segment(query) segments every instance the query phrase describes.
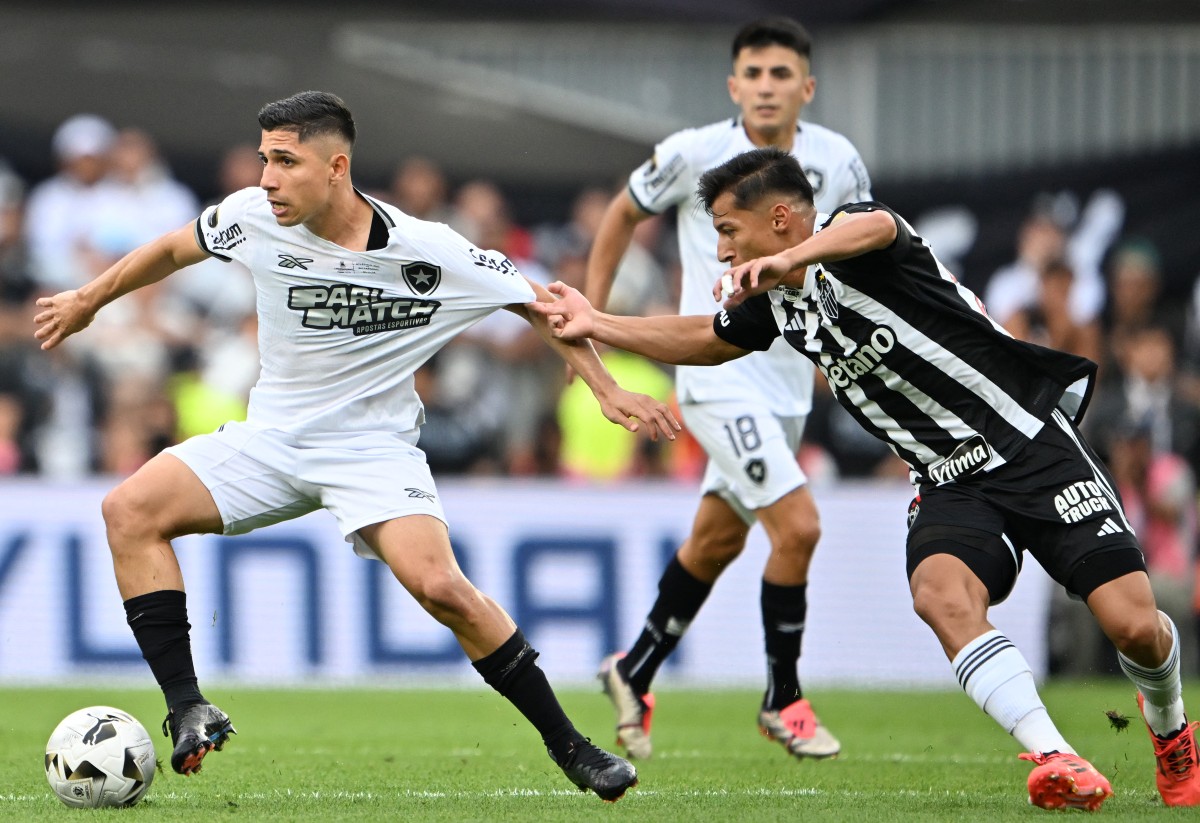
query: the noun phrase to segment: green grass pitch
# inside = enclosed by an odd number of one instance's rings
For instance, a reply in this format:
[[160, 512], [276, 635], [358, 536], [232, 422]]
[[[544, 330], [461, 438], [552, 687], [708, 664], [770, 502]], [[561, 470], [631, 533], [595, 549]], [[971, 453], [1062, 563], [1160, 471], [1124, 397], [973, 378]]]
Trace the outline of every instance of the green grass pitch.
[[[961, 693], [809, 689], [823, 721], [841, 738], [844, 753], [836, 760], [799, 762], [757, 734], [754, 720], [759, 694], [748, 690], [703, 691], [671, 689], [660, 692], [654, 731], [655, 759], [639, 764], [641, 784], [614, 805], [575, 790], [545, 754], [535, 733], [508, 703], [483, 686], [464, 690], [304, 689], [270, 691], [240, 687], [209, 687], [205, 693], [230, 714], [239, 731], [222, 752], [208, 756], [201, 774], [187, 779], [169, 772], [169, 745], [158, 733], [164, 708], [157, 690], [0, 688], [0, 821], [76, 821], [91, 813], [104, 820], [179, 821], [638, 821], [702, 823], [713, 821], [973, 821], [1032, 820], [1052, 814], [1026, 805], [1025, 780], [1030, 765], [1017, 760], [1018, 746]], [[50, 792], [41, 769], [44, 744], [54, 726], [67, 712], [89, 705], [113, 705], [135, 714], [155, 738], [166, 772], [160, 772], [143, 802], [130, 810], [89, 812], [66, 809]], [[1156, 792], [1150, 742], [1137, 714], [1132, 685], [1122, 679], [1098, 679], [1092, 682], [1051, 683], [1042, 689], [1044, 699], [1067, 738], [1113, 782], [1115, 795], [1102, 810], [1105, 820], [1191, 819], [1195, 810], [1163, 808]], [[563, 690], [561, 700], [581, 730], [611, 749], [611, 713], [599, 690]], [[1115, 731], [1105, 712], [1116, 709], [1133, 721], [1125, 731]], [[1186, 696], [1198, 706], [1200, 691], [1190, 683]]]

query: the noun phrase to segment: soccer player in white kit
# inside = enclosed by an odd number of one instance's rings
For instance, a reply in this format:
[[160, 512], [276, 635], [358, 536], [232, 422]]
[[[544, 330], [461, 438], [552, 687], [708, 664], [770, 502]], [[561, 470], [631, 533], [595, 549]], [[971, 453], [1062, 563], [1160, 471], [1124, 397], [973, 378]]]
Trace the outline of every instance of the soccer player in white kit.
[[[677, 394], [684, 421], [709, 458], [693, 529], [661, 577], [658, 597], [631, 649], [605, 658], [598, 675], [617, 712], [617, 738], [632, 758], [651, 756], [650, 725], [655, 702], [648, 688], [656, 672], [678, 643], [724, 568], [743, 551], [750, 526], [760, 519], [772, 546], [764, 569], [761, 596], [768, 680], [758, 719], [759, 730], [798, 757], [830, 757], [841, 751], [839, 741], [819, 722], [802, 693], [797, 668], [805, 619], [808, 570], [819, 534], [818, 513], [795, 456], [812, 399], [814, 368], [804, 360], [799, 366], [783, 344], [716, 367], [677, 367]], [[632, 173], [627, 189], [613, 199], [602, 222], [588, 262], [585, 294], [598, 309], [606, 305], [615, 272], [638, 222], [675, 206], [683, 274], [680, 314], [712, 313], [711, 287], [726, 267], [716, 259], [717, 236], [709, 216], [695, 203], [696, 184], [702, 173], [745, 151], [770, 145], [795, 154], [813, 184], [818, 211], [829, 212], [843, 203], [871, 200], [869, 176], [857, 151], [844, 135], [798, 119], [802, 109], [813, 99], [816, 80], [810, 72], [811, 38], [801, 25], [787, 17], [754, 21], [740, 30], [732, 43], [733, 66], [727, 89], [741, 116], [671, 135], [656, 147], [653, 158]]]
[[679, 427], [663, 404], [617, 387], [590, 347], [557, 343], [540, 317], [531, 316], [524, 305], [549, 292], [528, 282], [503, 254], [477, 248], [444, 225], [421, 221], [363, 195], [351, 184], [350, 159], [356, 134], [352, 115], [338, 97], [324, 92], [306, 92], [266, 105], [259, 114], [263, 171], [260, 187], [236, 192], [189, 224], [132, 252], [89, 284], [40, 300], [36, 336], [48, 350], [87, 326], [101, 306], [209, 256], [241, 262], [252, 272], [257, 294], [261, 375], [251, 394], [247, 419], [165, 450], [106, 496], [103, 511], [117, 579], [132, 631], [166, 698], [175, 772], [190, 774], [235, 731], [227, 715], [202, 697], [193, 668], [183, 578], [169, 539], [193, 533], [242, 533], [323, 508], [333, 514], [357, 553], [386, 562], [398, 580], [432, 616], [451, 629], [483, 679], [512, 702], [540, 732], [551, 756], [577, 786], [614, 801], [638, 780], [631, 764], [592, 745], [568, 720], [522, 634], [505, 611], [468, 581], [455, 562], [439, 497], [417, 441], [423, 408], [413, 388], [413, 372], [454, 336], [498, 308], [509, 308], [529, 320], [593, 388], [607, 417], [636, 432], [640, 420], [654, 437]]

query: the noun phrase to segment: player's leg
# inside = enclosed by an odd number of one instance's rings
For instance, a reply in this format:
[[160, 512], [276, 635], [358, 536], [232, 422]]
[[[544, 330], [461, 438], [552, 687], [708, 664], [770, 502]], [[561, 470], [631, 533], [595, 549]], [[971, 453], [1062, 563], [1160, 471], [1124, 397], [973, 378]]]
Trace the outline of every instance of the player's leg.
[[908, 572], [915, 611], [936, 635], [964, 692], [1031, 754], [1021, 756], [1036, 763], [1027, 783], [1030, 801], [1044, 808], [1076, 807], [1096, 808], [1112, 793], [1108, 781], [1077, 754], [1053, 723], [1038, 693], [1031, 667], [1016, 646], [987, 620], [989, 606], [1004, 599], [1014, 586], [1020, 566], [1020, 555], [1003, 535], [1003, 517], [977, 497], [966, 495], [952, 484], [926, 492], [911, 512], [908, 546]]
[[403, 586], [429, 614], [451, 630], [483, 679], [513, 704], [540, 733], [550, 755], [579, 788], [592, 790], [605, 800], [618, 800], [638, 779], [631, 764], [596, 747], [583, 737], [569, 720], [537, 662], [538, 655], [509, 616], [496, 602], [473, 586], [455, 561], [445, 523], [432, 515], [412, 514], [358, 529], [358, 536], [386, 563]]
[[220, 748], [233, 729], [226, 716], [205, 700], [199, 689], [192, 656], [183, 579], [169, 539], [186, 534], [221, 531], [222, 521], [210, 494], [196, 475], [174, 456], [160, 453], [106, 496], [102, 507], [118, 585], [123, 598], [128, 621], [137, 642], [163, 693], [168, 707], [163, 734], [170, 733], [175, 747], [171, 767], [185, 775], [199, 771], [202, 758], [213, 748]]
[[1179, 634], [1171, 619], [1158, 609], [1146, 573], [1136, 570], [1097, 587], [1087, 598], [1087, 603], [1105, 633], [1117, 648], [1119, 665], [1137, 688], [1138, 704], [1150, 734], [1157, 761], [1157, 785], [1164, 802], [1171, 806], [1200, 806], [1200, 757], [1197, 752], [1196, 735], [1200, 722], [1188, 723], [1182, 694]]
[[666, 568], [658, 584], [659, 593], [638, 636], [628, 651], [607, 656], [601, 663], [598, 677], [616, 712], [616, 740], [633, 759], [648, 759], [652, 753], [650, 730], [655, 701], [649, 687], [661, 665], [675, 649], [711, 591], [713, 583], [744, 547], [749, 526], [729, 504], [714, 492], [702, 495], [690, 534]]
[[820, 533], [818, 512], [810, 491], [804, 484], [756, 512], [766, 531], [771, 548], [763, 575], [761, 598], [768, 680], [758, 718], [759, 727], [764, 735], [782, 744], [792, 754], [798, 757], [830, 757], [839, 754], [840, 743], [817, 718], [810, 703], [803, 695], [798, 665], [807, 613], [807, 575]]
[[[1028, 542], [1043, 567], [1070, 592], [1086, 602], [1104, 633], [1116, 645], [1121, 668], [1137, 687], [1139, 705], [1153, 741], [1158, 770], [1157, 785], [1166, 805], [1200, 806], [1200, 760], [1197, 756], [1195, 734], [1198, 723], [1188, 724], [1184, 712], [1180, 674], [1180, 642], [1172, 620], [1158, 610], [1138, 541], [1125, 515], [1110, 473], [1071, 422], [1057, 412], [1038, 438], [1058, 466], [1074, 466], [1073, 483], [1064, 483], [1061, 477], [1039, 499], [1054, 499], [1053, 512], [1062, 514], [1052, 528], [1040, 528]], [[1053, 543], [1036, 544], [1037, 536]]]

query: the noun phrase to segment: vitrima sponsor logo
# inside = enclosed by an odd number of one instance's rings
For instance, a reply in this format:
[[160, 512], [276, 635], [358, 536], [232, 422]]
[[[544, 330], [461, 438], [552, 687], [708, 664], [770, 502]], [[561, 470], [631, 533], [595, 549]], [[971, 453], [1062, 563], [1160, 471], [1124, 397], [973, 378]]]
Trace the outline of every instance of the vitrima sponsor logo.
[[928, 476], [939, 485], [979, 472], [989, 463], [992, 457], [992, 450], [982, 435], [977, 435], [958, 445], [951, 455], [928, 469]]
[[227, 251], [244, 242], [246, 238], [238, 223], [235, 223], [217, 233], [206, 233], [206, 238], [210, 250], [219, 251]]

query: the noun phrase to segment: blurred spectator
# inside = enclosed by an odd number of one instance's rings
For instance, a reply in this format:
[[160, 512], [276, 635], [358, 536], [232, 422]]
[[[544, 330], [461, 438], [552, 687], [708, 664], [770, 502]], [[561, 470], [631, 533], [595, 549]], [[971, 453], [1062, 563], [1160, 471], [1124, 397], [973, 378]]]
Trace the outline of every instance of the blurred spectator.
[[24, 187], [22, 181], [0, 159], [0, 476], [35, 470], [37, 462], [34, 445], [37, 427], [45, 415], [46, 396], [37, 378], [36, 347], [30, 333], [35, 287], [30, 273], [28, 257], [22, 235], [22, 199]]
[[1174, 343], [1169, 332], [1160, 326], [1149, 326], [1131, 332], [1117, 359], [1118, 372], [1110, 374], [1101, 382], [1084, 423], [1087, 432], [1101, 445], [1106, 441], [1105, 435], [1126, 420], [1137, 420], [1148, 427], [1152, 445], [1156, 452], [1174, 453], [1183, 456], [1195, 472], [1200, 454], [1200, 410], [1176, 389], [1178, 385]]
[[418, 156], [410, 156], [400, 163], [394, 174], [390, 191], [384, 198], [397, 206], [406, 213], [423, 220], [450, 224], [454, 214], [447, 201], [448, 187], [445, 177], [440, 168], [431, 160]]
[[131, 250], [166, 232], [184, 225], [198, 214], [199, 204], [192, 191], [172, 177], [152, 138], [141, 129], [127, 128], [117, 133], [109, 152], [109, 172], [102, 184], [104, 208], [84, 240], [88, 249], [97, 256], [90, 275], [97, 275]]
[[1075, 322], [1085, 324], [1096, 319], [1104, 303], [1104, 285], [1099, 266], [1124, 221], [1124, 203], [1114, 191], [1102, 190], [1094, 193], [1080, 214], [1073, 196], [1064, 194], [1053, 198], [1041, 197], [1021, 227], [1017, 239], [1017, 259], [996, 271], [985, 287], [984, 300], [990, 315], [1004, 326], [1017, 311], [1028, 308], [1036, 301], [1039, 274], [1051, 260], [1065, 259], [1076, 276], [1070, 292], [1070, 312]]
[[83, 258], [87, 243], [104, 215], [107, 194], [102, 183], [109, 170], [110, 150], [117, 134], [109, 122], [95, 115], [81, 114], [70, 118], [60, 126], [53, 137], [52, 146], [59, 169], [58, 173], [33, 188], [28, 198], [25, 229], [32, 265], [32, 273], [41, 288], [50, 291], [74, 288], [88, 281], [91, 275]]
[[[653, 254], [664, 222], [660, 215], [640, 222], [634, 231], [633, 239], [616, 272], [607, 310], [617, 314], [646, 315], [673, 312], [678, 296], [672, 294], [665, 271]], [[586, 258], [612, 196], [610, 191], [595, 187], [582, 190], [573, 202], [570, 219], [566, 224], [542, 227], [534, 234], [538, 259], [549, 268], [557, 269], [565, 258]]]
[[1182, 339], [1183, 318], [1181, 309], [1165, 304], [1161, 301], [1163, 281], [1158, 250], [1148, 240], [1132, 239], [1119, 244], [1111, 256], [1109, 266], [1109, 297], [1104, 315], [1105, 366], [1119, 365], [1130, 340], [1138, 331], [1151, 326], [1159, 326], [1166, 329], [1177, 346]]
[[1004, 326], [1017, 338], [1081, 356], [1099, 363], [1102, 353], [1099, 325], [1095, 320], [1085, 322], [1076, 320], [1070, 309], [1070, 296], [1074, 280], [1074, 274], [1069, 264], [1061, 259], [1052, 259], [1045, 264], [1039, 273], [1036, 301], [1032, 305], [1015, 311]]

